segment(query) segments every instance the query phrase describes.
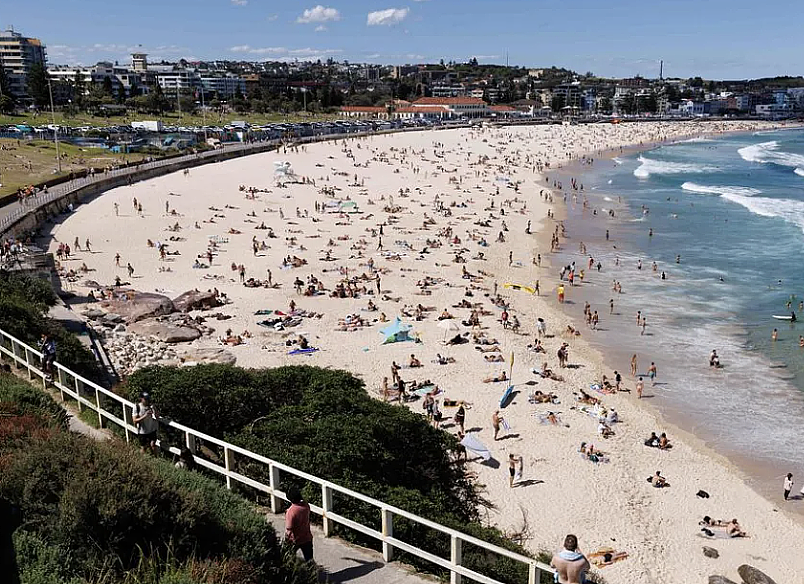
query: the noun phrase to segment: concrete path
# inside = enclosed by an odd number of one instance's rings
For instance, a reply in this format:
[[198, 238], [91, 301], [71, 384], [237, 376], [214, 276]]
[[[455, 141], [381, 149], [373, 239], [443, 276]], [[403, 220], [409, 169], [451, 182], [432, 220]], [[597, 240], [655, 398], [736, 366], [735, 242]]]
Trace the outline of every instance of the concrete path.
[[[335, 584], [335, 583], [356, 582], [371, 584], [421, 584], [437, 582], [437, 578], [413, 573], [411, 569], [394, 562], [385, 565], [379, 552], [352, 545], [339, 539], [324, 537], [322, 530], [313, 525], [314, 547], [314, 560], [321, 567], [320, 582]], [[280, 536], [285, 532], [284, 515], [268, 513], [268, 519]]]

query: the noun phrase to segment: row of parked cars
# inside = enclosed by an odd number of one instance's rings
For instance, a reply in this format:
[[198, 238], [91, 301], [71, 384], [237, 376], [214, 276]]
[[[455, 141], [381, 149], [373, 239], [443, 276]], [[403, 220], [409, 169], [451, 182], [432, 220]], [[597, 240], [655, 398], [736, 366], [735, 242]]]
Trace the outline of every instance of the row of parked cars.
[[154, 126], [146, 128], [127, 125], [85, 126], [73, 127], [49, 125], [35, 126], [23, 124], [0, 126], [0, 133], [22, 137], [26, 135], [43, 135], [52, 134], [57, 128], [60, 136], [115, 135], [127, 135], [149, 133], [181, 133], [226, 138], [239, 133], [243, 133], [262, 138], [280, 137], [290, 135], [300, 137], [316, 135], [388, 130], [413, 127], [427, 127], [441, 124], [437, 121], [423, 119], [386, 121], [380, 120], [346, 120], [294, 123], [249, 124], [245, 122], [234, 122], [223, 125], [195, 126]]

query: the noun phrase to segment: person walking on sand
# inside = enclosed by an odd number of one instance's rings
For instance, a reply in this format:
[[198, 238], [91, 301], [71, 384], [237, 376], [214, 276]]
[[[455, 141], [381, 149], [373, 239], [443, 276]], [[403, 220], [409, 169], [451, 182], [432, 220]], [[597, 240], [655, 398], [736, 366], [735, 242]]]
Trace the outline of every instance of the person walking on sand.
[[794, 482], [793, 483], [792, 477], [793, 477], [792, 473], [788, 473], [784, 480], [784, 500], [787, 501], [789, 497], [789, 495], [792, 490]]
[[643, 378], [639, 377], [637, 382], [636, 384], [636, 388], [637, 398], [640, 399], [642, 398], [642, 394], [644, 389], [644, 385]]
[[500, 415], [499, 410], [495, 410], [492, 416], [492, 424], [494, 432], [494, 441], [498, 440], [498, 435], [503, 417]]
[[130, 262], [128, 263], [127, 264], [127, 269], [129, 278], [132, 278], [135, 270], [134, 269]]
[[509, 454], [508, 462], [509, 478], [509, 487], [513, 489], [515, 481], [521, 479], [523, 467], [523, 456], [518, 457], [513, 454]]
[[465, 422], [465, 407], [462, 401], [459, 405], [457, 410], [454, 416], [454, 421], [458, 426], [461, 433], [465, 432], [464, 428]]
[[657, 375], [657, 368], [654, 362], [651, 362], [651, 364], [648, 370], [648, 375], [651, 380], [651, 385], [655, 387], [655, 379]]
[[637, 354], [634, 354], [631, 359], [630, 363], [630, 367], [631, 375], [636, 378], [638, 368], [637, 361]]
[[287, 497], [291, 504], [286, 512], [285, 519], [285, 538], [293, 545], [295, 550], [301, 550], [304, 559], [307, 563], [313, 560], [313, 538], [310, 526], [310, 508], [308, 503], [303, 500], [301, 493], [298, 487], [292, 485], [287, 492]]
[[579, 550], [577, 536], [570, 534], [565, 537], [563, 549], [555, 553], [551, 561], [550, 565], [556, 569], [556, 581], [560, 584], [583, 584], [586, 580], [586, 573], [590, 568], [590, 564], [587, 559]]
[[564, 303], [565, 295], [565, 289], [563, 285], [564, 284], [559, 284], [557, 291], [558, 297], [558, 302], [563, 304]]

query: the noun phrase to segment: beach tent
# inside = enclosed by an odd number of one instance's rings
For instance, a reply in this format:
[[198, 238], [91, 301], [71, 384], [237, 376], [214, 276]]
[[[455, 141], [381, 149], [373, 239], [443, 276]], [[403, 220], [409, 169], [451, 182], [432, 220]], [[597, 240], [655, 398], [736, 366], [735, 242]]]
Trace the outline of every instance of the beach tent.
[[342, 212], [351, 213], [359, 213], [358, 204], [354, 201], [343, 201], [340, 207]]
[[399, 317], [397, 317], [394, 322], [394, 323], [384, 328], [379, 331], [384, 339], [383, 344], [385, 344], [413, 340], [409, 335], [411, 329], [411, 325], [402, 323]]

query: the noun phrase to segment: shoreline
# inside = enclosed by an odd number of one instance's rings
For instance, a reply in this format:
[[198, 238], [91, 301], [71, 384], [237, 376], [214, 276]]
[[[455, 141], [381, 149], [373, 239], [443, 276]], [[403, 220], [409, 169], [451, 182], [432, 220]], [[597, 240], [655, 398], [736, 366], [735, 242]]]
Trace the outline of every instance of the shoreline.
[[[758, 469], [765, 468], [769, 470], [774, 466], [773, 461], [754, 459], [749, 454], [721, 453], [714, 441], [699, 436], [695, 432], [684, 427], [683, 413], [679, 411], [664, 411], [661, 406], [653, 403], [649, 400], [642, 400], [639, 406], [654, 417], [661, 426], [669, 428], [675, 435], [682, 436], [683, 441], [732, 471], [737, 476], [749, 487], [779, 511], [800, 525], [804, 526], [804, 508], [779, 505], [772, 495], [776, 490], [762, 480], [769, 475]], [[597, 355], [602, 367], [609, 370], [628, 369], [628, 356], [612, 349], [598, 348], [595, 343], [586, 343]], [[610, 151], [598, 156], [597, 160], [609, 162], [615, 157], [640, 155], [667, 146], [684, 143], [687, 139], [679, 139], [673, 141], [626, 148], [621, 152]], [[567, 184], [571, 177], [582, 178], [589, 169], [576, 161], [562, 169], [556, 176]], [[730, 135], [753, 134], [753, 130], [701, 135], [710, 139], [716, 140]], [[796, 130], [801, 130], [804, 125], [790, 125], [776, 130], [763, 130], [770, 135], [774, 132]], [[585, 323], [576, 316], [567, 314], [574, 322], [574, 326], [585, 329]], [[589, 246], [592, 252], [602, 244], [602, 240], [593, 239]], [[570, 221], [565, 205], [562, 210], [564, 219]], [[614, 196], [612, 192], [600, 189], [596, 193], [603, 193]], [[626, 207], [627, 203], [623, 201], [619, 207]], [[568, 230], [571, 240], [573, 230]]]
[[[631, 558], [601, 572], [607, 580], [640, 583], [692, 581], [711, 569], [728, 575], [753, 552], [768, 558], [758, 566], [778, 578], [793, 566], [794, 553], [787, 540], [797, 541], [783, 525], [763, 525], [767, 508], [737, 475], [691, 446], [673, 430], [670, 438], [676, 446], [669, 454], [640, 446], [647, 428], [657, 429], [658, 420], [623, 396], [603, 396], [606, 406], [616, 406], [622, 417], [616, 436], [605, 441], [596, 434], [594, 420], [574, 407], [573, 392], [607, 369], [600, 354], [584, 340], [565, 339], [560, 332], [571, 320], [556, 307], [550, 266], [532, 270], [533, 245], [542, 250], [566, 207], [556, 200], [552, 206], [539, 200], [538, 191], [556, 168], [535, 173], [534, 157], [558, 162], [573, 138], [592, 147], [597, 140], [655, 133], [661, 124], [629, 127], [559, 127], [450, 130], [444, 133], [352, 140], [232, 161], [222, 168], [194, 170], [190, 177], [170, 176], [114, 191], [82, 207], [53, 229], [51, 248], [92, 231], [94, 250], [64, 264], [92, 263], [92, 279], [106, 283], [122, 271], [113, 267], [115, 251], [137, 267], [132, 283], [140, 290], [177, 295], [194, 286], [224, 289], [233, 303], [215, 310], [236, 312], [226, 321], [206, 320], [216, 335], [200, 337], [192, 346], [211, 349], [224, 328], [254, 330], [254, 337], [241, 346], [227, 347], [244, 367], [306, 363], [345, 369], [364, 379], [368, 392], [375, 396], [393, 358], [404, 365], [412, 351], [425, 364], [421, 370], [402, 368], [405, 380], [428, 378], [446, 390], [442, 396], [473, 402], [466, 415], [469, 430], [493, 449], [495, 459], [504, 462], [509, 453], [527, 457], [527, 486], [509, 489], [506, 470], [470, 462], [468, 466], [497, 508], [488, 510], [490, 520], [506, 531], [516, 530], [529, 515], [539, 537], [529, 548], [554, 547], [567, 532], [578, 532], [584, 551], [608, 545], [614, 540]], [[338, 316], [347, 312], [371, 320], [376, 313], [365, 313], [366, 297], [339, 299], [328, 296], [309, 297], [293, 294], [292, 277], [315, 274], [330, 288], [339, 265], [348, 263], [359, 274], [369, 256], [381, 263], [384, 295], [433, 306], [434, 315], [412, 322], [424, 343], [379, 345], [376, 322], [353, 332], [338, 331]], [[435, 316], [444, 308], [455, 313], [454, 303], [473, 291], [472, 301], [485, 303], [494, 281], [529, 334], [523, 336], [499, 327], [493, 306], [482, 330], [497, 338], [506, 363], [488, 363], [470, 346], [444, 347]], [[237, 184], [264, 186], [271, 180], [265, 169], [281, 157], [291, 161], [300, 174], [334, 186], [339, 199], [349, 195], [365, 212], [351, 216], [293, 214], [293, 207], [307, 208], [323, 198], [316, 187], [302, 182], [245, 200]], [[733, 507], [757, 538], [718, 544], [723, 559], [716, 565], [701, 557], [695, 524], [700, 516], [731, 513]], [[559, 370], [566, 382], [535, 378], [536, 388], [558, 394], [560, 405], [528, 405], [524, 380], [543, 359], [555, 369], [555, 348], [564, 340], [569, 341], [572, 368]], [[502, 412], [514, 428], [509, 437], [493, 442], [489, 423], [503, 386], [479, 383], [479, 378], [509, 369], [508, 354], [515, 354], [514, 376], [519, 393]], [[290, 299], [325, 316], [280, 334], [255, 327], [255, 310], [284, 309]], [[227, 234], [226, 229], [253, 229], [241, 217], [249, 209], [277, 229], [277, 239], [267, 239], [268, 249], [252, 255], [247, 241], [253, 233]], [[163, 263], [144, 244], [145, 238], [166, 238], [165, 225], [180, 221], [183, 241], [169, 244], [183, 255]], [[253, 291], [240, 285], [227, 264], [237, 261], [247, 264], [247, 276], [262, 279], [268, 266], [283, 288]], [[209, 270], [191, 270], [193, 257], [211, 236], [227, 239]], [[543, 357], [526, 350], [536, 316], [546, 316], [552, 337], [544, 340], [548, 351]], [[309, 357], [289, 356], [282, 341], [304, 331], [322, 350]], [[576, 454], [582, 439], [610, 451], [610, 464], [593, 464]], [[414, 251], [448, 227], [462, 240], [421, 253]], [[376, 227], [381, 212], [378, 202], [402, 209], [388, 214], [384, 251], [377, 250]], [[542, 299], [502, 288], [505, 281], [528, 285], [535, 279], [542, 281]], [[473, 237], [495, 238], [501, 218], [510, 225], [505, 244], [479, 247]], [[643, 478], [660, 467], [673, 485], [670, 489], [652, 489]], [[543, 425], [535, 420], [550, 408], [558, 410], [570, 427]], [[289, 252], [309, 259], [310, 267], [280, 269], [276, 265]], [[404, 304], [370, 295], [392, 319]], [[695, 500], [693, 493], [705, 483], [716, 499], [713, 507]], [[433, 194], [452, 204], [449, 214], [440, 214], [430, 203]], [[462, 281], [456, 255], [465, 255], [467, 270], [478, 277]], [[457, 364], [440, 366], [431, 362], [437, 350], [455, 359]], [[438, 280], [425, 295], [415, 283], [426, 275]], [[130, 212], [132, 195], [145, 205], [144, 218]], [[167, 201], [182, 214], [176, 220], [160, 211]], [[537, 227], [532, 236], [522, 237], [528, 218]], [[321, 258], [327, 248], [339, 259], [333, 264]], [[436, 226], [421, 225], [422, 213], [435, 219]], [[556, 210], [556, 221], [545, 218], [548, 207]], [[469, 258], [477, 249], [485, 251], [485, 259]], [[116, 217], [111, 204], [119, 202], [122, 214]], [[491, 227], [477, 224], [491, 214]], [[307, 248], [295, 244], [284, 238], [299, 238]], [[523, 181], [519, 192], [512, 189], [512, 181]], [[226, 216], [211, 223], [213, 212]], [[410, 194], [396, 194], [408, 185]], [[496, 212], [505, 203], [504, 218]], [[419, 400], [410, 407], [421, 412]], [[193, 220], [205, 225], [193, 230]]]

